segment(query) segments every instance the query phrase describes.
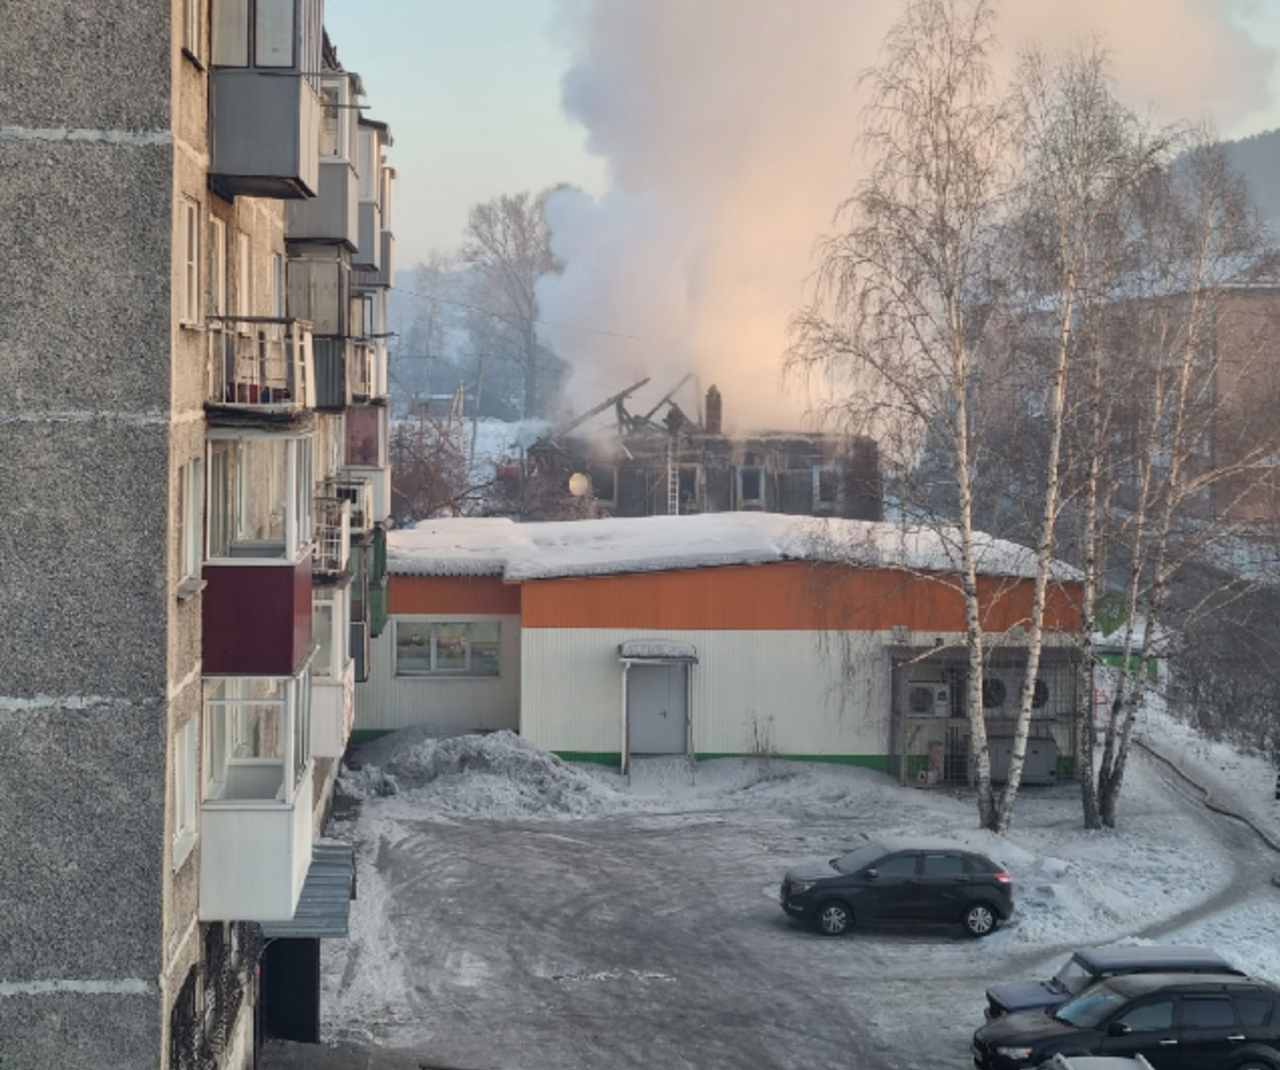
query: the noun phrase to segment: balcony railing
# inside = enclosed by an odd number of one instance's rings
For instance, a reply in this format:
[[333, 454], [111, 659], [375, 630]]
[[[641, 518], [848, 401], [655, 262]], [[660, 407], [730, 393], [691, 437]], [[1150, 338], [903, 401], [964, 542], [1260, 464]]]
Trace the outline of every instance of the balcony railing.
[[209, 316], [210, 355], [207, 398], [212, 404], [260, 412], [286, 412], [315, 407], [315, 382], [311, 323], [287, 318]]
[[324, 494], [315, 498], [315, 542], [313, 554], [313, 572], [337, 574], [346, 570], [350, 555], [351, 531], [351, 502], [330, 494]]
[[351, 530], [363, 534], [370, 532], [376, 522], [374, 507], [374, 488], [371, 480], [366, 477], [349, 477], [333, 481], [332, 486], [334, 496], [350, 504], [350, 518]]

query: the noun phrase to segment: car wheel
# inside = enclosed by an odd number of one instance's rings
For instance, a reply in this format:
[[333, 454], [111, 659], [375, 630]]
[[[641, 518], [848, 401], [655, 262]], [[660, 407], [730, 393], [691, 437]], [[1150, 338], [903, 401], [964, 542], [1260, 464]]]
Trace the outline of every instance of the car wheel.
[[967, 908], [962, 918], [962, 923], [966, 933], [973, 937], [984, 937], [995, 930], [998, 920], [996, 913], [988, 903], [974, 903]]
[[852, 913], [847, 904], [837, 900], [827, 900], [820, 905], [815, 913], [815, 919], [818, 929], [823, 935], [832, 936], [841, 936], [853, 925]]

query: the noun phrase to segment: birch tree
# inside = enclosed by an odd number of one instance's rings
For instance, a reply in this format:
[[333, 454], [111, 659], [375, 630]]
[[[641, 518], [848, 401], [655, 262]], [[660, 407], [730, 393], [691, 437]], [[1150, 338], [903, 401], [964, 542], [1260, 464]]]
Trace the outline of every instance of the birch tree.
[[995, 92], [991, 65], [994, 13], [990, 0], [909, 0], [885, 40], [879, 65], [864, 78], [870, 92], [859, 146], [869, 171], [852, 196], [839, 207], [835, 220], [845, 229], [820, 243], [815, 301], [793, 319], [789, 368], [820, 377], [835, 394], [836, 416], [882, 437], [899, 433], [898, 462], [904, 472], [931, 432], [941, 436], [952, 463], [949, 491], [954, 495], [956, 574], [965, 609], [968, 671], [967, 702], [979, 821], [993, 828], [997, 818], [982, 702], [984, 634], [974, 530], [974, 489], [979, 451], [970, 405], [976, 347], [980, 345], [984, 321], [970, 319], [970, 310], [990, 279], [988, 259], [1007, 188], [1008, 111]]
[[[1128, 437], [1116, 478], [1130, 504], [1110, 537], [1123, 548], [1127, 572], [1123, 596], [1127, 615], [1116, 695], [1096, 773], [1097, 814], [1086, 813], [1086, 821], [1114, 826], [1137, 714], [1152, 666], [1161, 655], [1160, 636], [1169, 630], [1171, 604], [1192, 570], [1214, 560], [1218, 548], [1255, 514], [1255, 496], [1271, 477], [1271, 461], [1280, 445], [1272, 416], [1277, 394], [1276, 376], [1267, 352], [1276, 323], [1240, 323], [1249, 313], [1241, 304], [1258, 272], [1268, 268], [1266, 252], [1245, 187], [1228, 166], [1223, 150], [1203, 134], [1176, 165], [1151, 172], [1135, 196], [1134, 237], [1143, 265], [1126, 279], [1123, 328], [1132, 340], [1129, 356], [1140, 375], [1129, 377]], [[1177, 611], [1185, 618], [1225, 608], [1248, 586], [1231, 578], [1201, 590]]]
[[[1116, 222], [1126, 198], [1167, 149], [1170, 138], [1147, 131], [1134, 115], [1117, 101], [1107, 74], [1105, 57], [1096, 46], [1071, 53], [1055, 64], [1034, 50], [1024, 53], [1013, 93], [1020, 175], [1012, 205], [1008, 245], [1016, 253], [1003, 272], [1012, 306], [1007, 312], [1019, 320], [1012, 336], [1031, 334], [1048, 344], [1040, 347], [1047, 357], [1034, 375], [1043, 391], [1039, 413], [1046, 442], [1025, 489], [1039, 488], [1039, 503], [1025, 536], [1035, 551], [1035, 582], [1026, 640], [1026, 658], [1007, 780], [999, 799], [996, 830], [1002, 834], [1009, 829], [1020, 785], [1034, 708], [1035, 689], [1045, 641], [1045, 608], [1053, 572], [1063, 494], [1064, 440], [1079, 390], [1076, 379], [1092, 382], [1078, 330], [1085, 301], [1111, 282]], [[1092, 552], [1086, 547], [1084, 570], [1083, 634], [1093, 634], [1098, 579]], [[1077, 654], [1092, 664], [1087, 648]], [[1088, 395], [1091, 402], [1100, 403], [1102, 394]], [[1085, 488], [1098, 473], [1090, 470]]]

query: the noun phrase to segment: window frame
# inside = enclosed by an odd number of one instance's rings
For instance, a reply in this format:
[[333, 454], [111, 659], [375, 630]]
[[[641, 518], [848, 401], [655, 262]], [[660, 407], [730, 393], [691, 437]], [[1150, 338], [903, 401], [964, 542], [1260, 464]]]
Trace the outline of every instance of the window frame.
[[[754, 511], [764, 510], [766, 497], [765, 484], [765, 470], [763, 465], [755, 464], [753, 465], [740, 465], [736, 467], [736, 474], [737, 505], [739, 510]], [[751, 498], [746, 497], [744, 491], [744, 476], [745, 472], [754, 472], [758, 481], [758, 496]]]
[[201, 326], [200, 304], [201, 289], [200, 259], [201, 249], [200, 216], [200, 202], [193, 198], [184, 195], [181, 199], [179, 228], [181, 232], [180, 247], [182, 252], [178, 318], [181, 326], [197, 330]]
[[177, 574], [181, 596], [195, 594], [202, 585], [202, 573], [204, 538], [203, 509], [204, 496], [202, 457], [191, 459], [179, 468], [177, 537], [178, 541]]
[[192, 717], [173, 735], [173, 809], [174, 821], [172, 843], [173, 872], [178, 872], [192, 852], [197, 838], [196, 816], [198, 807], [196, 781], [198, 777], [196, 758], [196, 717]]
[[[219, 217], [211, 215], [209, 219], [211, 275], [209, 283], [210, 316], [221, 317], [228, 314], [229, 300], [229, 287], [226, 222]], [[224, 324], [215, 319], [210, 325], [212, 330], [220, 330]]]
[[[843, 469], [836, 465], [814, 464], [812, 470], [813, 511], [834, 511], [843, 507], [845, 490]], [[835, 498], [825, 498], [821, 496], [821, 487], [823, 475], [830, 475], [835, 481]]]
[[[253, 315], [252, 258], [252, 245], [251, 236], [241, 229], [237, 234], [237, 270], [235, 304], [235, 316], [243, 320]], [[242, 333], [252, 333], [252, 324], [241, 322], [238, 326]]]
[[[495, 616], [412, 616], [396, 617], [393, 621], [393, 674], [397, 679], [494, 681], [502, 678], [503, 635], [502, 618]], [[429, 668], [402, 668], [400, 626], [415, 626], [427, 629], [429, 635], [427, 657]], [[494, 672], [479, 672], [472, 667], [473, 645], [471, 630], [476, 625], [491, 625], [496, 629]], [[441, 628], [467, 628], [465, 639], [464, 668], [439, 668], [439, 633]]]
[[202, 0], [182, 0], [182, 51], [201, 71], [205, 70], [201, 55], [203, 40]]

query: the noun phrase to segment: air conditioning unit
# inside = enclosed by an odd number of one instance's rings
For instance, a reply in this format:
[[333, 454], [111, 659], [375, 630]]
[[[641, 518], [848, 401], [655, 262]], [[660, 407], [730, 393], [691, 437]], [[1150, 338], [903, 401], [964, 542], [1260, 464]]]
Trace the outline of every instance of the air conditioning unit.
[[949, 717], [951, 709], [951, 694], [950, 685], [941, 681], [909, 681], [906, 686], [907, 696], [906, 708], [908, 716], [919, 717]]
[[988, 717], [1016, 717], [1022, 683], [1022, 676], [1018, 671], [1006, 669], [989, 669], [983, 673], [982, 692], [982, 703], [984, 714]]

